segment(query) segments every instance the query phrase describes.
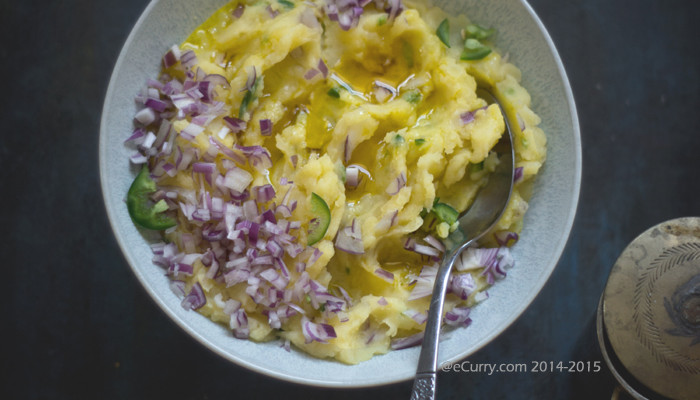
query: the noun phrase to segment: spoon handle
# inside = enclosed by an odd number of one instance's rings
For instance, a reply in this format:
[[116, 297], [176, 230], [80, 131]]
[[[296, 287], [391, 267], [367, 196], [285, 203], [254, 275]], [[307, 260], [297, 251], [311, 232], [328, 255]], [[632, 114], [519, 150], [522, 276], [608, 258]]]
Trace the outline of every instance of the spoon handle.
[[432, 400], [436, 399], [436, 371], [431, 373], [417, 374], [415, 378], [411, 395], [410, 400]]
[[[451, 269], [456, 259], [464, 246], [461, 246], [447, 254], [438, 270], [435, 281], [421, 350], [415, 379], [411, 396], [411, 400], [434, 400], [436, 397], [438, 353], [439, 336], [445, 295], [447, 290]], [[465, 245], [469, 245], [468, 241]]]

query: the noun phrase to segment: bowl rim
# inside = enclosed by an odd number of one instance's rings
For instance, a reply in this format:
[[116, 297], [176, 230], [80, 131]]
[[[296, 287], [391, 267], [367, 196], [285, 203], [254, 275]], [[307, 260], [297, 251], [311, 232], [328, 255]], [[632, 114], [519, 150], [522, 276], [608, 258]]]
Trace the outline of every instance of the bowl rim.
[[[137, 262], [130, 254], [127, 243], [117, 232], [117, 215], [108, 205], [108, 190], [106, 157], [104, 155], [106, 148], [107, 112], [111, 107], [117, 73], [125, 62], [127, 49], [134, 40], [139, 27], [144, 23], [150, 12], [161, 0], [151, 0], [141, 13], [122, 46], [110, 77], [101, 114], [98, 147], [98, 162], [101, 192], [108, 221], [121, 252], [129, 267], [150, 299], [176, 324], [190, 336], [210, 350], [226, 360], [252, 371], [287, 382], [318, 387], [335, 388], [361, 388], [382, 386], [406, 381], [413, 378], [413, 374], [389, 379], [360, 383], [353, 381], [344, 382], [336, 381], [331, 382], [291, 376], [234, 356], [212, 342], [175, 314], [161, 298], [155, 295], [144, 275], [136, 266]], [[545, 273], [536, 281], [525, 301], [513, 310], [509, 319], [504, 322], [469, 349], [446, 360], [444, 365], [448, 365], [460, 360], [478, 351], [496, 338], [515, 322], [532, 303], [551, 276], [559, 261], [568, 242], [577, 212], [582, 175], [582, 153], [579, 121], [572, 89], [561, 58], [552, 39], [541, 20], [526, 0], [515, 0], [520, 3], [535, 23], [546, 43], [552, 56], [561, 79], [570, 114], [573, 133], [574, 158], [573, 163], [573, 189], [567, 217], [563, 225], [562, 236], [552, 251], [556, 256], [551, 259]]]

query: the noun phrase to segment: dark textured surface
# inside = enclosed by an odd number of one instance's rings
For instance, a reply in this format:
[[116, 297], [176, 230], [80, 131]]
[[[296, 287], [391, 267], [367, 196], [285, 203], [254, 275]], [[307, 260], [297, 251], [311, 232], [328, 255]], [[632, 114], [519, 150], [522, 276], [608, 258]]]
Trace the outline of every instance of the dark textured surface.
[[[0, 217], [4, 274], [2, 293], [1, 399], [122, 399], [129, 398], [210, 399], [233, 398], [346, 399], [408, 399], [411, 382], [377, 388], [346, 391], [310, 388], [273, 380], [234, 366], [202, 347], [173, 324], [149, 299], [122, 258], [106, 219], [99, 189], [97, 162], [98, 124], [110, 72], [125, 38], [146, 4], [145, 0], [99, 1], [82, 0], [0, 2], [0, 69], [5, 82], [2, 99], [0, 153], [2, 199]], [[595, 348], [593, 316], [609, 270], [627, 243], [647, 228], [659, 222], [681, 216], [700, 215], [700, 148], [698, 24], [700, 13], [696, 1], [531, 0], [531, 4], [546, 25], [561, 54], [576, 97], [584, 147], [584, 171], [580, 205], [572, 236], [553, 276], [528, 310], [502, 335], [469, 359], [473, 363], [518, 363], [601, 360]], [[605, 371], [597, 373], [440, 373], [439, 399], [608, 399], [613, 385]]]

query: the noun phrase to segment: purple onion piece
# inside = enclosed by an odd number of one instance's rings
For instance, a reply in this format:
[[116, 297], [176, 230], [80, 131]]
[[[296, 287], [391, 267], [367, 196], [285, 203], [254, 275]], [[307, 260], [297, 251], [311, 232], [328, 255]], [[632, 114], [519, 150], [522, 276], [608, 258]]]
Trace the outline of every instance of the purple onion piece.
[[196, 310], [202, 307], [206, 304], [206, 297], [202, 288], [199, 282], [195, 282], [191, 289], [189, 294], [184, 298], [181, 304], [183, 308], [187, 309]]
[[245, 10], [245, 6], [243, 4], [239, 4], [235, 9], [232, 14], [236, 19], [239, 19], [243, 14]]
[[418, 345], [422, 343], [424, 335], [424, 332], [420, 332], [413, 335], [407, 337], [395, 339], [391, 340], [391, 348], [394, 350], [398, 350], [413, 347]]
[[272, 123], [270, 119], [261, 119], [259, 122], [261, 135], [264, 136], [268, 136], [271, 134], [272, 130]]

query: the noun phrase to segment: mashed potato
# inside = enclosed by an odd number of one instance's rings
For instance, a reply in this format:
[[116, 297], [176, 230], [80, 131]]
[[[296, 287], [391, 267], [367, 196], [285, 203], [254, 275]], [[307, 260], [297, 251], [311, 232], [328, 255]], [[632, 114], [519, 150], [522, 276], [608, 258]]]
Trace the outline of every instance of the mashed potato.
[[[147, 164], [158, 189], [151, 198], [165, 205], [178, 224], [164, 231], [165, 242], [154, 246], [155, 262], [166, 268], [184, 305], [230, 327], [234, 336], [258, 341], [281, 340], [315, 356], [354, 364], [401, 346], [401, 340], [417, 338], [424, 327], [432, 279], [442, 249], [439, 241], [457, 226], [449, 215], [466, 209], [499, 161], [491, 150], [504, 132], [504, 120], [497, 105], [489, 106], [475, 94], [477, 80], [496, 92], [515, 124], [516, 165], [519, 177], [510, 203], [494, 234], [480, 243], [506, 264], [508, 238], [517, 238], [527, 206], [528, 184], [545, 160], [545, 138], [527, 92], [519, 85], [520, 71], [494, 51], [479, 60], [460, 60], [463, 49], [462, 29], [470, 24], [464, 16], [448, 19], [453, 29], [439, 38], [436, 32], [447, 14], [420, 2], [365, 4], [361, 17], [320, 1], [279, 1], [229, 3], [165, 56], [162, 79], [151, 82], [137, 100], [147, 106], [136, 115], [138, 128], [133, 138], [141, 150], [131, 161]], [[502, 271], [480, 261], [475, 249], [457, 270], [446, 303], [451, 325], [468, 325], [468, 309], [486, 296], [483, 292]]]

